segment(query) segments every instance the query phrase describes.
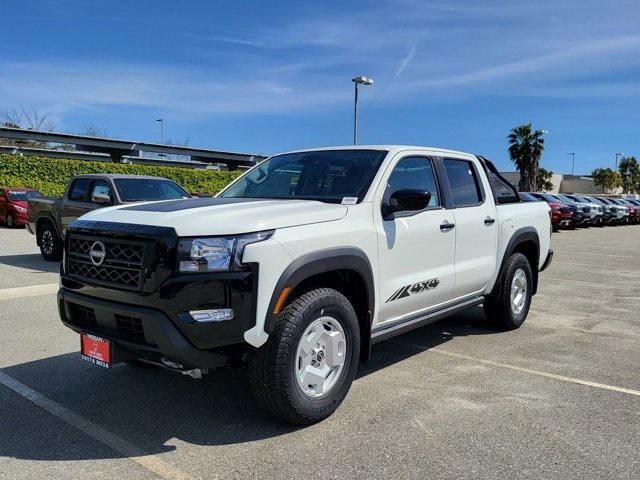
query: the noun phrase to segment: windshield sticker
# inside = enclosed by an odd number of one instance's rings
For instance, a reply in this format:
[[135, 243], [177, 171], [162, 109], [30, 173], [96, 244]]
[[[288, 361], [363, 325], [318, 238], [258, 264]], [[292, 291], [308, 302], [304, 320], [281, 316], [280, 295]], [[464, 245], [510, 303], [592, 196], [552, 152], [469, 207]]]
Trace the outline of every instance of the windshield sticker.
[[342, 205], [353, 205], [357, 204], [358, 198], [356, 197], [344, 197], [341, 202]]

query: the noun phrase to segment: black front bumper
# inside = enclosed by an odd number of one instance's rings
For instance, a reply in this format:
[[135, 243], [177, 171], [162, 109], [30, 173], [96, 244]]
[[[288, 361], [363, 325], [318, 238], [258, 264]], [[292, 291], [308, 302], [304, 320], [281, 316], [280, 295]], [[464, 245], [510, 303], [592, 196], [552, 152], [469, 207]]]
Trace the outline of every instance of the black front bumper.
[[[61, 287], [58, 294], [58, 303], [61, 320], [68, 327], [79, 333], [88, 333], [109, 339], [123, 349], [137, 356], [156, 361], [165, 358], [188, 367], [212, 368], [223, 365], [247, 348], [243, 336], [255, 323], [256, 292], [258, 273], [258, 265], [250, 265], [247, 271], [194, 274], [182, 274], [175, 271], [175, 246], [178, 239], [170, 232], [158, 240], [147, 235], [143, 226], [138, 226], [135, 235], [125, 237], [104, 227], [92, 225], [83, 229], [71, 228], [66, 243], [67, 261], [64, 266], [69, 266], [69, 238], [89, 236], [107, 242], [137, 241], [145, 244], [145, 257], [140, 285], [137, 289], [127, 286], [121, 288], [105, 281], [69, 273], [68, 267], [61, 274]], [[197, 322], [189, 314], [190, 310], [233, 309], [234, 319], [204, 323]]]

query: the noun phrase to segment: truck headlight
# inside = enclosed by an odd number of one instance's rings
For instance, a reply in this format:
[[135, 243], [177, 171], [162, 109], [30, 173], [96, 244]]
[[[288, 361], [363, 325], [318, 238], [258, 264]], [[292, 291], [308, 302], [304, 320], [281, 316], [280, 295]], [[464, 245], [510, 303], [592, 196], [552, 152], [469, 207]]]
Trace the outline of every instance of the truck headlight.
[[178, 271], [188, 273], [234, 271], [244, 270], [248, 268], [241, 262], [243, 252], [246, 245], [266, 240], [273, 235], [273, 230], [237, 236], [192, 238], [180, 239], [178, 245]]
[[26, 208], [19, 206], [14, 206], [15, 210], [21, 213], [25, 213], [27, 212], [27, 208]]

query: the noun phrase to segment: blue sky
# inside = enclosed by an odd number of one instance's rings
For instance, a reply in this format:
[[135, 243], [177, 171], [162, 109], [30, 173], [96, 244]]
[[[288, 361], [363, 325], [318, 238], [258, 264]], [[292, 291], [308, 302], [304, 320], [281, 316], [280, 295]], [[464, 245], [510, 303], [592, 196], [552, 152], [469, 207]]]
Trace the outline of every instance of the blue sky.
[[349, 144], [352, 133], [352, 76], [371, 75], [377, 83], [360, 91], [360, 143], [402, 143], [447, 147], [488, 155], [503, 169], [513, 170], [506, 153], [506, 135], [511, 127], [531, 120], [535, 127], [549, 130], [542, 165], [559, 173], [571, 170], [567, 152], [576, 152], [576, 173], [587, 173], [597, 166], [613, 166], [615, 152], [640, 155], [640, 1], [555, 0], [551, 1], [397, 0], [316, 2], [270, 1], [176, 1], [3, 0], [3, 26], [0, 30], [0, 110], [26, 107], [49, 113], [61, 131], [77, 132], [89, 124], [105, 129], [113, 137], [158, 141], [160, 132], [155, 118], [165, 118], [165, 138], [195, 146], [269, 154], [302, 147]]

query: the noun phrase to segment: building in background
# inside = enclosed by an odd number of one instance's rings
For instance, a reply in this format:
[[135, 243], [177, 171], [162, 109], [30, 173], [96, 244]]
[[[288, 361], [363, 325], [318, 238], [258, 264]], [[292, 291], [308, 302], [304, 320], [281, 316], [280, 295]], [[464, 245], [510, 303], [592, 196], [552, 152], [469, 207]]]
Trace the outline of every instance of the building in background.
[[[553, 185], [553, 189], [548, 193], [565, 193], [588, 194], [603, 194], [602, 187], [595, 185], [592, 177], [588, 176], [583, 176], [577, 175], [573, 176], [569, 174], [553, 174], [550, 181]], [[520, 176], [519, 172], [500, 172], [506, 179], [517, 186], [519, 182]], [[619, 194], [623, 192], [620, 188], [615, 192], [607, 192], [610, 193]]]

